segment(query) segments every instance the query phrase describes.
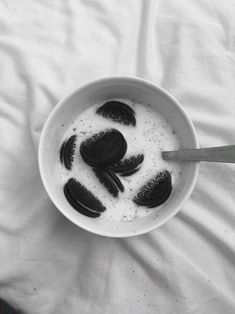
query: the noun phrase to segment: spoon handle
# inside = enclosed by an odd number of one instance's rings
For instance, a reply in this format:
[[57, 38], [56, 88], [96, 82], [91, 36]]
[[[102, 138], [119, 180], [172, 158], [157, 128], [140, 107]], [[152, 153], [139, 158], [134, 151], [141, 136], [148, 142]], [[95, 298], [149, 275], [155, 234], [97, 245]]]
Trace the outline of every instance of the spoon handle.
[[174, 151], [163, 151], [162, 154], [162, 158], [166, 160], [198, 161], [218, 162], [231, 163], [235, 163], [235, 145], [231, 145], [229, 146], [223, 146], [207, 148], [193, 149], [189, 149]]

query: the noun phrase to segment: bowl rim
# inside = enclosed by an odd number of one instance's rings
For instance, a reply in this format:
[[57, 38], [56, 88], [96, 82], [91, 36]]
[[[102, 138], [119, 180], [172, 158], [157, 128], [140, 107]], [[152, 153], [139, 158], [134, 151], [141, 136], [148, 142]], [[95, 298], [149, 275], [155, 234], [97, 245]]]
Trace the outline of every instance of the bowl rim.
[[81, 224], [75, 219], [74, 219], [67, 213], [63, 209], [50, 192], [50, 188], [47, 182], [42, 160], [43, 147], [46, 140], [46, 133], [49, 126], [55, 115], [66, 102], [77, 93], [84, 89], [91, 88], [93, 85], [109, 83], [112, 81], [112, 83], [116, 84], [121, 81], [121, 82], [138, 83], [146, 85], [148, 87], [155, 89], [162, 94], [170, 99], [175, 105], [187, 122], [193, 138], [193, 148], [199, 148], [199, 142], [195, 128], [191, 120], [188, 116], [180, 103], [176, 99], [176, 98], [163, 88], [156, 84], [146, 79], [133, 76], [111, 76], [97, 79], [86, 83], [76, 88], [71, 91], [57, 103], [47, 117], [42, 129], [39, 141], [38, 150], [38, 163], [40, 176], [45, 189], [49, 197], [58, 210], [68, 219], [77, 226], [94, 234], [106, 237], [119, 238], [131, 237], [141, 235], [154, 230], [164, 224], [178, 213], [190, 196], [195, 186], [199, 174], [200, 162], [193, 162], [194, 167], [191, 181], [186, 192], [179, 203], [170, 214], [159, 222], [135, 232], [132, 230], [116, 234], [109, 232], [98, 231]]

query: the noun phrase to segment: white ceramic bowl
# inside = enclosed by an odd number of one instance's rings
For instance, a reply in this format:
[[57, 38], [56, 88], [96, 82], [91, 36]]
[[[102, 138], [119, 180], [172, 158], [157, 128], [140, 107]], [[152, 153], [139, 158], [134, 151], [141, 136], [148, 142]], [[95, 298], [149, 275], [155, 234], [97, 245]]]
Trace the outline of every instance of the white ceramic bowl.
[[[187, 148], [197, 148], [199, 147], [196, 133], [192, 123], [178, 102], [167, 92], [161, 88], [143, 79], [126, 77], [109, 77], [92, 82], [82, 87], [77, 89], [57, 104], [50, 114], [42, 130], [39, 146], [39, 165], [41, 177], [46, 190], [49, 196], [57, 208], [71, 221], [78, 226], [86, 230], [100, 235], [112, 237], [128, 237], [143, 234], [152, 230], [160, 226], [174, 216], [181, 208], [190, 195], [194, 187], [198, 175], [199, 163], [195, 162], [191, 162], [186, 163], [181, 178], [181, 182], [174, 188], [170, 197], [159, 209], [156, 216], [155, 211], [144, 218], [138, 218], [130, 222], [112, 222], [101, 219], [92, 219], [80, 214], [71, 207], [65, 198], [62, 187], [55, 179], [55, 164], [57, 159], [60, 146], [62, 142], [65, 130], [78, 115], [87, 108], [99, 102], [120, 97], [133, 99], [137, 101], [154, 105], [159, 113], [168, 120], [179, 136], [182, 147]], [[63, 123], [64, 127], [60, 127]]]

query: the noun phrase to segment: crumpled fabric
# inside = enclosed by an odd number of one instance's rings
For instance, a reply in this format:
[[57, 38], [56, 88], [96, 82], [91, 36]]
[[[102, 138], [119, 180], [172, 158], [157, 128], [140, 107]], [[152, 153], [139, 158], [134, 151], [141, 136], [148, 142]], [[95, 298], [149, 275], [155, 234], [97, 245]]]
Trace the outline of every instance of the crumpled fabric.
[[37, 161], [37, 152], [40, 135], [45, 120], [57, 102], [75, 88], [98, 78], [117, 75], [141, 77], [161, 86], [178, 99], [194, 124], [202, 147], [234, 144], [235, 135], [235, 2], [231, 0], [224, 1], [192, 0], [112, 0], [26, 1], [0, 0], [0, 235], [0, 297], [27, 314], [121, 314], [157, 314], [231, 314], [235, 313], [235, 166], [231, 164], [201, 163], [197, 184], [189, 200], [177, 215], [161, 227], [145, 235], [124, 239], [113, 239], [94, 235], [75, 226], [58, 211], [49, 199], [40, 179]]

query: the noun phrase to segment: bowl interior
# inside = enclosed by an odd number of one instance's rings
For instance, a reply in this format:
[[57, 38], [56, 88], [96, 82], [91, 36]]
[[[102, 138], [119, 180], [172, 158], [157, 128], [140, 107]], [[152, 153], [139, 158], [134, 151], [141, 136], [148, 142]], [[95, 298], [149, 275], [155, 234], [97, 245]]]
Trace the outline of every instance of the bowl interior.
[[198, 172], [199, 163], [185, 163], [183, 172], [179, 183], [173, 190], [171, 195], [167, 202], [156, 211], [144, 218], [138, 218], [130, 222], [112, 222], [100, 219], [94, 219], [88, 218], [78, 213], [70, 206], [65, 198], [61, 185], [55, 179], [55, 162], [58, 158], [59, 154], [59, 149], [63, 139], [64, 134], [67, 128], [78, 115], [87, 108], [99, 102], [118, 97], [129, 98], [137, 101], [154, 105], [159, 113], [169, 121], [178, 134], [182, 147], [189, 148], [194, 148], [198, 147], [198, 143], [196, 134], [192, 124], [178, 103], [165, 91], [146, 81], [134, 78], [120, 78], [116, 77], [97, 81], [89, 84], [77, 90], [60, 102], [56, 106], [48, 118], [45, 124], [41, 135], [39, 147], [39, 164], [41, 176], [45, 187], [51, 199], [59, 210], [69, 219], [77, 225], [89, 231], [105, 236], [120, 237], [138, 235], [149, 231], [161, 225], [177, 213], [192, 191], [195, 183]]

